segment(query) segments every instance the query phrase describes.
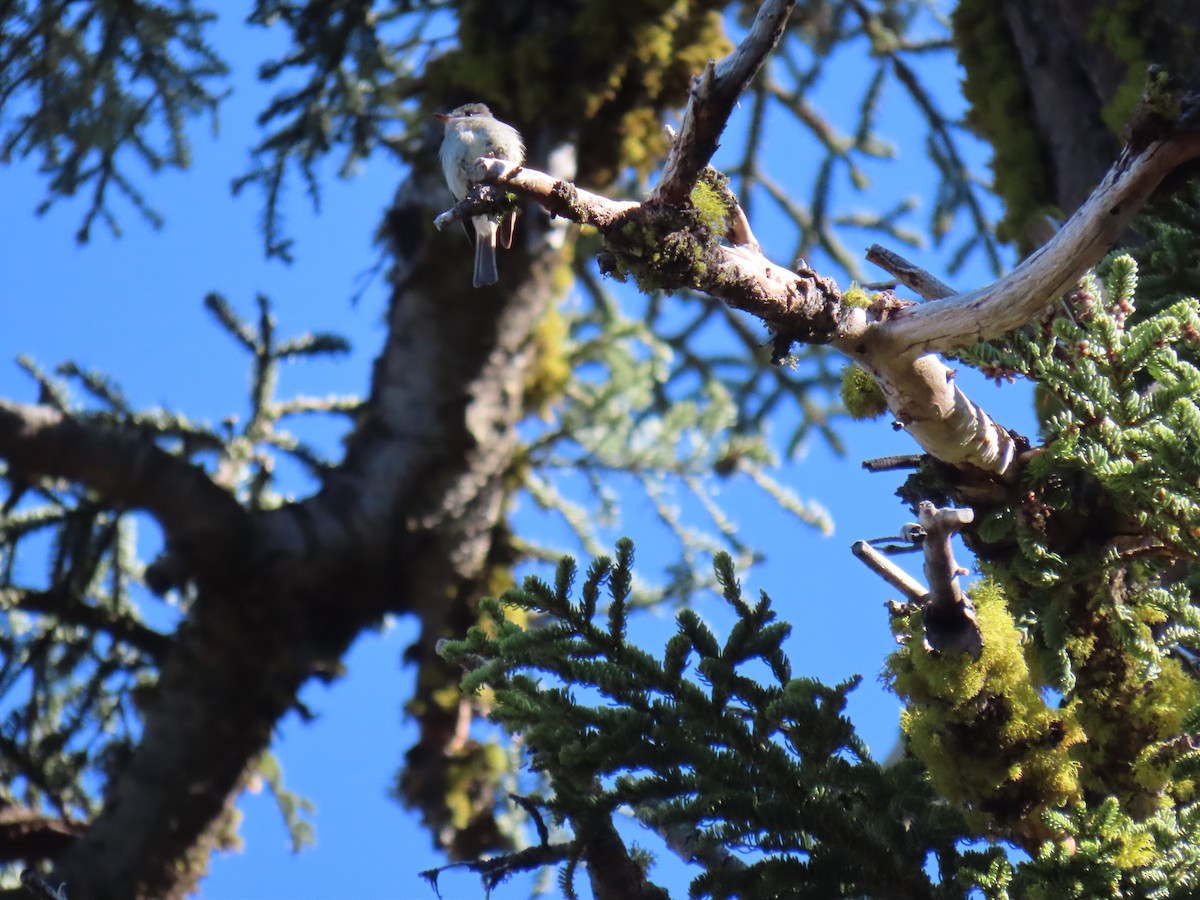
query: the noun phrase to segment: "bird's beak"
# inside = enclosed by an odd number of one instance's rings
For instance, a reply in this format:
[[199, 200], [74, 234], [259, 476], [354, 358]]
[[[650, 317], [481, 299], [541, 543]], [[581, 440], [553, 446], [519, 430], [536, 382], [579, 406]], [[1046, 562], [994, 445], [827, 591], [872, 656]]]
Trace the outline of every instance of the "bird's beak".
[[450, 120], [451, 116], [447, 114], [441, 113], [436, 113], [433, 117], [442, 122]]

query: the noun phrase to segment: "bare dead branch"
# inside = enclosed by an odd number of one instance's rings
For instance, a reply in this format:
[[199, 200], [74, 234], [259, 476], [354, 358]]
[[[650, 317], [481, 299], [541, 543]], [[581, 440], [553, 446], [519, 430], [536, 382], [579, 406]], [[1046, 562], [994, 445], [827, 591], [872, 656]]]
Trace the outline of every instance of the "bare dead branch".
[[[636, 201], [615, 201], [579, 188], [569, 182], [555, 178], [549, 174], [504, 160], [492, 158], [480, 158], [478, 176], [499, 182], [536, 200], [553, 216], [558, 216], [585, 225], [592, 225], [603, 230], [611, 226], [629, 210], [639, 208], [642, 204]], [[478, 184], [455, 206], [435, 218], [434, 223], [439, 230], [443, 230], [456, 222], [469, 220], [471, 216], [487, 211], [494, 202], [494, 190], [485, 184]]]
[[760, 7], [749, 32], [736, 49], [718, 63], [710, 62], [693, 84], [679, 135], [672, 148], [662, 179], [651, 196], [649, 203], [676, 205], [687, 199], [703, 169], [711, 160], [737, 100], [763, 64], [767, 56], [780, 39], [796, 0], [768, 0]]
[[902, 593], [910, 603], [921, 604], [929, 597], [929, 591], [889, 559], [865, 541], [854, 542], [851, 548], [853, 554], [891, 586]]
[[[779, 335], [812, 343], [830, 342], [859, 362], [879, 382], [893, 414], [928, 453], [952, 465], [970, 465], [1001, 474], [1010, 472], [1018, 448], [1011, 435], [953, 385], [953, 374], [937, 357], [930, 355], [914, 361], [876, 352], [868, 334], [871, 318], [895, 313], [886, 305], [872, 311], [845, 307], [836, 283], [805, 268], [799, 275], [777, 265], [750, 247], [711, 247], [712, 259], [703, 282], [694, 286], [738, 309], [756, 315]], [[488, 160], [491, 173], [506, 187], [524, 194], [558, 215], [608, 231], [629, 220], [643, 206], [635, 202], [609, 200], [529, 168]]]
[[912, 356], [933, 352], [947, 353], [982, 340], [994, 339], [1038, 317], [1109, 251], [1129, 226], [1137, 211], [1164, 178], [1180, 165], [1200, 155], [1200, 131], [1190, 129], [1152, 142], [1138, 152], [1126, 149], [1096, 189], [1053, 238], [997, 282], [980, 289], [904, 310], [880, 326], [878, 339], [892, 354]]
[[922, 458], [920, 454], [902, 454], [866, 460], [862, 463], [862, 467], [866, 470], [873, 473], [903, 469], [914, 469], [918, 467]]
[[[711, 246], [699, 251], [689, 276], [676, 286], [697, 289], [762, 319], [785, 347], [789, 342], [828, 343], [841, 350], [875, 378], [896, 421], [932, 456], [949, 465], [975, 467], [1005, 480], [1015, 477], [1020, 441], [956, 386], [953, 371], [935, 355], [1001, 335], [1043, 313], [1086, 269], [1094, 265], [1126, 229], [1139, 206], [1170, 171], [1200, 155], [1200, 131], [1190, 120], [1200, 117], [1200, 100], [1189, 96], [1181, 126], [1160, 125], [1157, 135], [1124, 152], [1092, 197], [1050, 241], [1008, 275], [986, 288], [907, 307], [887, 291], [877, 295], [869, 309], [847, 307], [836, 284], [805, 267], [797, 274], [773, 263], [752, 246]], [[645, 226], [662, 204], [610, 200], [533, 170], [487, 160], [489, 177], [533, 199], [557, 215], [600, 228], [611, 245], [626, 234], [625, 225]], [[949, 288], [921, 279], [927, 291], [940, 293]]]
[[935, 300], [953, 296], [958, 292], [925, 270], [920, 268], [895, 252], [873, 243], [866, 251], [865, 258], [886, 271], [926, 300]]
[[755, 252], [761, 252], [761, 247], [754, 236], [747, 217], [739, 202], [735, 203], [730, 212], [730, 221], [726, 236], [730, 243], [736, 246], [743, 246]]
[[953, 371], [938, 356], [931, 354], [912, 359], [886, 354], [867, 339], [859, 342], [835, 344], [873, 376], [883, 392], [888, 408], [900, 425], [929, 454], [942, 462], [956, 466], [972, 466], [1005, 479], [1014, 477], [1020, 445], [1015, 435], [996, 421], [956, 385]]
[[[713, 245], [702, 262], [703, 276], [691, 286], [761, 319], [778, 333], [793, 335], [795, 340], [823, 344], [864, 330], [867, 321], [863, 310], [844, 308], [836, 283], [809, 270], [800, 275], [770, 261], [751, 246]], [[593, 225], [609, 235], [627, 223], [636, 225], [659, 213], [652, 203], [613, 200], [584, 190], [537, 170], [491, 159], [483, 161], [491, 179], [538, 202], [551, 213], [582, 224]], [[435, 219], [444, 227], [464, 214], [459, 205]]]
[[982, 637], [971, 601], [961, 591], [957, 575], [962, 573], [953, 556], [952, 537], [975, 518], [972, 509], [938, 508], [930, 501], [922, 501], [918, 507], [918, 522], [926, 533], [923, 544], [925, 556], [924, 571], [929, 587], [929, 597], [922, 608], [926, 650], [940, 652], [952, 650], [969, 653], [977, 660], [982, 652]]

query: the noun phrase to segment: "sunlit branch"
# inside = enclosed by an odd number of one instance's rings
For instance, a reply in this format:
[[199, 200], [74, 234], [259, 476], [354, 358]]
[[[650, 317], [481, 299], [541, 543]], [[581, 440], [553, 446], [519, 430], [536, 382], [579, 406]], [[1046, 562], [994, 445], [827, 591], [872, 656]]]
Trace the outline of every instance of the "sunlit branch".
[[[975, 467], [1011, 479], [1021, 447], [1018, 440], [956, 386], [953, 372], [935, 355], [997, 337], [1037, 317], [1110, 249], [1155, 187], [1174, 169], [1200, 154], [1200, 133], [1190, 121], [1200, 115], [1200, 100], [1189, 95], [1180, 102], [1185, 111], [1176, 124], [1154, 121], [1136, 127], [1140, 141], [1124, 153], [1090, 199], [1052, 239], [1011, 273], [983, 289], [908, 306], [886, 292], [874, 296], [868, 305], [846, 303], [836, 283], [803, 266], [797, 273], [773, 263], [751, 246], [712, 245], [698, 249], [690, 280], [676, 287], [696, 289], [760, 318], [776, 336], [776, 358], [783, 358], [790, 343], [830, 344], [848, 355], [875, 378], [896, 421], [932, 456], [950, 465]], [[535, 170], [489, 159], [479, 161], [488, 181], [537, 201], [553, 214], [597, 227], [610, 243], [652, 224], [661, 204], [611, 200]], [[950, 289], [895, 257], [892, 266], [932, 296]], [[497, 202], [481, 192], [438, 218], [439, 227]]]
[[953, 556], [952, 537], [974, 519], [974, 511], [968, 508], [937, 508], [929, 501], [922, 501], [918, 508], [918, 524], [926, 531], [922, 545], [925, 557], [923, 570], [929, 586], [929, 597], [923, 608], [923, 619], [926, 649], [937, 651], [953, 650], [968, 653], [978, 659], [982, 651], [982, 637], [970, 599], [963, 594], [957, 577], [967, 571], [960, 569]]
[[689, 196], [701, 172], [711, 159], [737, 101], [782, 35], [796, 0], [768, 0], [760, 8], [750, 30], [739, 46], [720, 62], [710, 62], [694, 83], [677, 140], [673, 146], [662, 178], [650, 199], [651, 203], [679, 204]]
[[952, 296], [959, 293], [927, 271], [918, 267], [900, 255], [877, 244], [872, 244], [866, 251], [865, 258], [886, 271], [926, 300], [936, 300]]
[[1182, 164], [1200, 155], [1200, 131], [1184, 131], [1151, 143], [1139, 151], [1125, 150], [1090, 197], [1051, 239], [1006, 276], [986, 287], [904, 310], [878, 327], [878, 339], [899, 356], [934, 352], [947, 353], [983, 340], [994, 339], [1036, 318], [1115, 245], [1145, 201], [1164, 178]]
[[930, 592], [906, 572], [865, 541], [854, 542], [851, 548], [853, 554], [877, 575], [905, 596], [908, 602], [918, 604], [927, 599]]

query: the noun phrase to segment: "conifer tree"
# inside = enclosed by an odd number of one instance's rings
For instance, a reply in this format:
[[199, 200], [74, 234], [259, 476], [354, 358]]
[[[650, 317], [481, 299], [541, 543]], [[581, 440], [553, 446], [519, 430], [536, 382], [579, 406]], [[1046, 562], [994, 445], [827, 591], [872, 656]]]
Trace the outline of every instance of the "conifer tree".
[[[309, 680], [334, 677], [352, 640], [390, 614], [419, 620], [409, 712], [421, 726], [395, 787], [449, 859], [479, 872], [483, 891], [517, 872], [556, 866], [565, 897], [586, 880], [595, 898], [668, 896], [617, 824], [630, 814], [697, 867], [690, 897], [1190, 897], [1199, 890], [1200, 612], [1193, 602], [1200, 548], [1200, 316], [1195, 185], [1186, 178], [1200, 151], [1200, 73], [1190, 50], [1200, 14], [1187, 0], [1140, 4], [962, 0], [949, 18], [925, 0], [394, 2], [257, 0], [249, 23], [286, 34], [286, 53], [259, 62], [259, 78], [283, 86], [261, 117], [263, 136], [235, 189], [260, 193], [265, 255], [292, 257], [280, 197], [296, 181], [319, 198], [321, 160], [342, 153], [344, 174], [371, 154], [392, 154], [407, 170], [379, 231], [391, 258], [387, 337], [364, 398], [276, 396], [281, 363], [348, 352], [337, 334], [282, 335], [265, 296], [250, 317], [217, 292], [202, 302], [251, 362], [250, 418], [213, 428], [178, 413], [135, 409], [110, 375], [23, 359], [38, 401], [0, 400], [0, 456], [8, 492], [0, 512], [0, 859], [3, 897], [175, 898], [196, 890], [211, 852], [236, 840], [235, 801], [252, 778], [272, 783], [299, 842], [305, 825], [270, 753], [272, 731]], [[17, 3], [0, 7], [0, 129], [4, 155], [38, 163], [50, 204], [82, 202], [78, 239], [121, 225], [124, 208], [157, 223], [150, 170], [188, 166], [193, 119], [218, 113], [229, 66], [208, 38], [215, 15], [190, 1]], [[900, 494], [910, 510], [902, 541], [923, 551], [925, 583], [913, 582], [866, 544], [855, 548], [904, 598], [889, 607], [898, 649], [880, 665], [903, 707], [899, 759], [878, 762], [843, 713], [854, 681], [827, 686], [793, 669], [772, 599], [743, 597], [737, 571], [753, 560], [706, 479], [744, 475], [810, 528], [827, 522], [770, 475], [774, 459], [818, 431], [835, 443], [837, 417], [887, 412], [921, 453]], [[1002, 269], [1001, 240], [1015, 244], [1025, 261], [991, 284], [962, 294], [882, 246], [868, 253], [895, 281], [867, 284], [850, 239], [910, 240], [912, 209], [842, 214], [835, 195], [891, 151], [877, 125], [881, 96], [894, 88], [912, 101], [940, 182], [925, 231], [952, 242], [950, 270], [973, 256]], [[455, 205], [441, 182], [431, 112], [482, 99], [525, 135], [527, 165], [481, 162], [482, 187]], [[601, 547], [594, 525], [617, 473], [639, 485], [678, 535], [679, 561], [655, 589], [635, 590], [633, 544]], [[523, 243], [504, 257], [502, 284], [473, 290], [440, 228], [513, 202], [523, 205]], [[961, 153], [962, 132], [922, 76], [923, 57], [954, 53], [965, 70], [970, 126], [992, 143], [1002, 223]], [[1017, 436], [959, 387], [947, 362], [1037, 384], [1041, 433]], [[767, 121], [799, 125], [816, 147], [810, 196], [790, 192], [762, 163]], [[561, 513], [592, 561], [585, 567], [513, 531], [510, 514], [518, 496]], [[824, 118], [808, 95], [845, 58], [867, 72], [861, 103], [847, 122]], [[291, 433], [296, 415], [347, 417], [344, 455], [332, 460]], [[629, 629], [642, 604], [677, 602], [677, 631], [662, 647], [642, 647]], [[770, 261], [750, 228], [767, 203], [795, 228], [793, 257]], [[686, 603], [714, 587], [737, 618], [727, 634], [714, 633]], [[736, 166], [711, 168], [737, 103], [748, 109]], [[129, 513], [149, 513], [166, 535], [161, 554], [142, 560]], [[288, 500], [275, 475], [285, 457], [313, 475], [311, 495]], [[663, 498], [671, 490], [695, 496], [712, 521], [700, 534]], [[147, 624], [157, 596], [183, 610], [171, 633]], [[964, 586], [950, 540], [961, 533], [979, 571]], [[590, 480], [590, 507], [560, 490], [566, 468]], [[521, 759], [484, 734], [485, 715], [519, 740]], [[774, 417], [798, 423], [781, 449], [762, 436]], [[530, 788], [505, 797], [517, 765]], [[516, 584], [519, 568], [554, 564]], [[562, 304], [571, 283], [588, 302]]]

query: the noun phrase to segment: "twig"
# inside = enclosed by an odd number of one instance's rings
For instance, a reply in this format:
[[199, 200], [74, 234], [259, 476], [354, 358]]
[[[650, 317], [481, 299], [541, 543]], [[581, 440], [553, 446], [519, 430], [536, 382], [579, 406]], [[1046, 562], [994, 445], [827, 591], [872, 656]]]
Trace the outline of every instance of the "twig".
[[925, 270], [918, 267], [895, 252], [873, 243], [866, 251], [865, 258], [886, 271], [926, 300], [936, 300], [952, 296], [958, 292]]
[[796, 0], [767, 0], [760, 8], [748, 34], [733, 52], [717, 63], [710, 61], [693, 85], [680, 130], [680, 135], [672, 148], [662, 179], [651, 196], [649, 203], [677, 205], [689, 196], [701, 172], [711, 159], [738, 98], [761, 67], [767, 56], [780, 39]]
[[39, 900], [68, 900], [64, 887], [54, 888], [39, 875], [31, 870], [27, 869], [21, 873], [21, 884], [28, 893]]
[[[591, 225], [603, 229], [611, 226], [630, 210], [638, 208], [643, 204], [636, 201], [618, 201], [586, 191], [543, 172], [500, 159], [483, 158], [479, 161], [481, 168], [481, 177], [502, 183], [506, 187], [519, 191], [534, 199], [553, 216], [560, 216], [580, 224]], [[436, 217], [433, 224], [440, 230], [488, 209], [493, 201], [482, 191], [483, 185], [476, 185], [466, 197], [449, 210]]]
[[[0, 589], [0, 612], [14, 609], [51, 616], [66, 624], [80, 626], [109, 635], [113, 639], [142, 651], [155, 660], [161, 661], [172, 643], [169, 637], [150, 628], [133, 618], [113, 610], [91, 605], [65, 590], [57, 589], [42, 591], [10, 587]], [[4, 815], [0, 812], [0, 826]]]
[[861, 540], [854, 543], [851, 548], [853, 554], [891, 586], [902, 593], [909, 602], [920, 605], [929, 598], [929, 591], [867, 542]]
[[905, 469], [914, 469], [918, 467], [922, 458], [922, 454], [906, 454], [904, 455], [896, 455], [866, 460], [862, 464], [862, 468], [872, 473]]

